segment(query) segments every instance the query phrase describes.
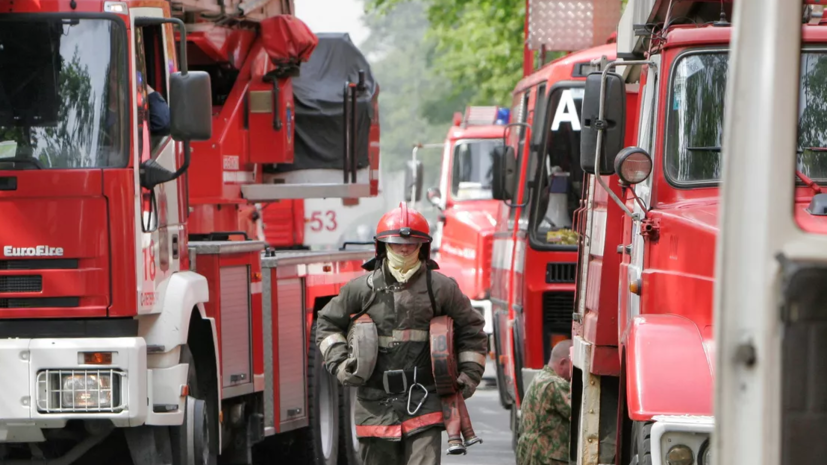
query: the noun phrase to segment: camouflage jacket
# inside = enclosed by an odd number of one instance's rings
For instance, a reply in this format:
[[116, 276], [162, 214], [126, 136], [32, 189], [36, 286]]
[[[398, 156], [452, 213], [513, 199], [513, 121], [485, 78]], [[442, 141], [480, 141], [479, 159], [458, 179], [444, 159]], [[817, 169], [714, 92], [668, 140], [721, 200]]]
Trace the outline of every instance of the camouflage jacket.
[[[395, 440], [431, 427], [443, 427], [442, 406], [433, 381], [424, 385], [429, 392], [420, 410], [413, 416], [407, 413], [407, 394], [388, 395], [381, 386], [383, 373], [388, 370], [412, 370], [415, 366], [420, 374], [426, 370], [433, 378], [429, 346], [430, 321], [434, 316], [447, 315], [454, 319], [454, 337], [460, 372], [464, 372], [478, 383], [483, 375], [487, 342], [482, 315], [472, 307], [469, 299], [462, 293], [454, 280], [434, 270], [436, 263], [430, 262], [419, 269], [405, 285], [399, 285], [380, 260], [373, 271], [348, 283], [318, 314], [315, 342], [321, 350], [327, 371], [335, 375], [336, 369], [348, 356], [346, 337], [352, 316], [365, 310], [375, 323], [379, 338], [379, 355], [373, 373], [364, 386], [358, 388], [354, 415], [357, 437], [378, 437]], [[432, 306], [427, 280], [427, 274], [431, 274], [431, 288], [436, 309]], [[412, 408], [422, 397], [415, 389]]]
[[556, 461], [569, 462], [569, 441], [571, 408], [570, 383], [556, 375], [550, 367], [546, 367], [533, 379], [526, 392], [521, 407], [522, 416], [520, 424], [520, 434], [517, 447], [517, 465], [549, 465]]

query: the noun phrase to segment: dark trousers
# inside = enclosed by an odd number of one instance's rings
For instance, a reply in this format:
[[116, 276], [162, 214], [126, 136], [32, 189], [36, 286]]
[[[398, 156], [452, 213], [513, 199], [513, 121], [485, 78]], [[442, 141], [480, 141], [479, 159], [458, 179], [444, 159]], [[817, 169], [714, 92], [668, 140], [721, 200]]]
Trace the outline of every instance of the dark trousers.
[[423, 431], [404, 438], [400, 441], [391, 441], [375, 438], [360, 438], [360, 452], [364, 465], [441, 465], [442, 431], [438, 428], [430, 428]]

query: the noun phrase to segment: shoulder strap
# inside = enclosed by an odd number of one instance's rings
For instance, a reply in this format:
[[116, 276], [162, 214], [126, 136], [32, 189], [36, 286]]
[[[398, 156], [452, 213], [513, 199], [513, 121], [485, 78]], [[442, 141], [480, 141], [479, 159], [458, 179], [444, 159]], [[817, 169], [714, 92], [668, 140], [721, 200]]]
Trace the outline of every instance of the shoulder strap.
[[434, 317], [442, 316], [439, 307], [437, 306], [433, 290], [432, 281], [432, 273], [430, 267], [426, 267], [426, 277], [427, 289], [432, 308], [434, 313]]
[[370, 294], [366, 302], [363, 302], [360, 311], [350, 316], [352, 322], [354, 321], [363, 315], [367, 312], [374, 301], [376, 297], [375, 285], [374, 281], [374, 277], [375, 271], [368, 274], [366, 280], [366, 284], [369, 290], [370, 290]]

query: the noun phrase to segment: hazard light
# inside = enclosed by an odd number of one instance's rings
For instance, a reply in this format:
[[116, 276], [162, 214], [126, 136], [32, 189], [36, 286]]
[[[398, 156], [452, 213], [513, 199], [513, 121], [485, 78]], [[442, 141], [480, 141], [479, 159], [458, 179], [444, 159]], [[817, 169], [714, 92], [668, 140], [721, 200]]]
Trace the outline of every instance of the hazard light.
[[127, 14], [128, 10], [127, 4], [124, 2], [104, 2], [104, 12], [114, 13], [119, 14]]
[[629, 147], [620, 151], [617, 156], [614, 163], [615, 171], [622, 182], [628, 185], [633, 185], [642, 182], [650, 175], [652, 168], [652, 161], [651, 157], [644, 149], [637, 147]]

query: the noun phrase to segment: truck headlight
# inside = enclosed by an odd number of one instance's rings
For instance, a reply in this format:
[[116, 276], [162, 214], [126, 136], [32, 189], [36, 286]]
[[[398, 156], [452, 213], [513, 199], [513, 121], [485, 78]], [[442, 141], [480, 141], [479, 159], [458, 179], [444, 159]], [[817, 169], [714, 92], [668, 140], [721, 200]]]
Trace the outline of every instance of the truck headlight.
[[115, 412], [124, 408], [120, 398], [121, 379], [126, 375], [122, 372], [117, 370], [45, 370], [38, 373], [37, 382], [37, 406], [40, 411], [48, 413], [87, 412]]
[[669, 449], [666, 459], [668, 465], [694, 465], [694, 455], [691, 449], [687, 445], [678, 444]]
[[112, 404], [111, 376], [107, 374], [95, 375], [97, 374], [78, 374], [74, 375], [62, 375], [62, 405], [71, 408], [109, 408]]

